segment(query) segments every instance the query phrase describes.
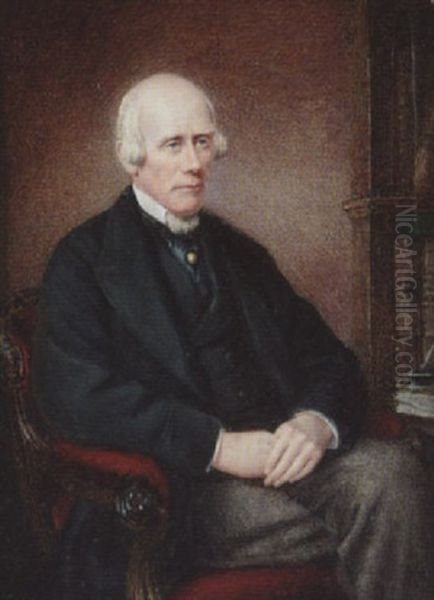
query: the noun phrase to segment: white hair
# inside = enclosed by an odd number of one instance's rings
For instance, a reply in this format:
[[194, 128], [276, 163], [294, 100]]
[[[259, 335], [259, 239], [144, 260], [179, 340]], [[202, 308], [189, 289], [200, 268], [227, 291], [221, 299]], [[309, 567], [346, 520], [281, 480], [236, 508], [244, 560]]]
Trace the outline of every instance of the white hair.
[[[120, 104], [117, 117], [116, 130], [116, 149], [119, 160], [126, 171], [131, 174], [135, 168], [144, 164], [146, 157], [146, 149], [145, 138], [140, 124], [141, 108], [143, 92], [150, 80], [166, 74], [152, 76], [142, 80], [129, 89], [123, 97]], [[223, 133], [216, 127], [214, 138], [215, 158], [223, 157], [227, 150], [227, 140]], [[203, 96], [209, 111], [212, 122], [216, 126], [216, 116], [214, 107], [210, 99], [200, 87], [178, 75], [166, 75], [181, 80], [195, 87]]]

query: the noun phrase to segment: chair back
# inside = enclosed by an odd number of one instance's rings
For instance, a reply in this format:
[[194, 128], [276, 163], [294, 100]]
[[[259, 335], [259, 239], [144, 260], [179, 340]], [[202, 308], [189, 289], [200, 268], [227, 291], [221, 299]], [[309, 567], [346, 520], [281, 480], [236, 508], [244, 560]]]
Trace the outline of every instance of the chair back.
[[51, 445], [40, 424], [40, 418], [32, 398], [30, 369], [32, 336], [35, 327], [38, 296], [37, 289], [28, 289], [15, 294], [3, 307], [0, 314], [0, 368], [1, 380], [8, 412], [12, 443], [12, 449], [15, 461], [21, 495], [36, 539], [44, 556], [49, 555], [53, 539], [53, 532], [48, 500], [54, 487], [50, 470]]

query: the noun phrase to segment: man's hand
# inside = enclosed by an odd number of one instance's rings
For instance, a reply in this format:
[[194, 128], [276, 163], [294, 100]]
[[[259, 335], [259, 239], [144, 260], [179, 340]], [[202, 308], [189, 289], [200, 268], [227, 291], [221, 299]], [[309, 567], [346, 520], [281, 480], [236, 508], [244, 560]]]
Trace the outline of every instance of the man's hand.
[[217, 470], [242, 478], [263, 478], [265, 475], [265, 466], [266, 462], [274, 443], [274, 434], [266, 431], [260, 431], [238, 432], [223, 432], [220, 447], [212, 465]]
[[274, 443], [265, 466], [265, 476], [264, 485], [278, 487], [287, 482], [296, 482], [310, 473], [320, 461], [329, 445], [333, 435], [331, 428], [317, 415], [307, 412], [302, 412], [280, 425], [274, 433]]

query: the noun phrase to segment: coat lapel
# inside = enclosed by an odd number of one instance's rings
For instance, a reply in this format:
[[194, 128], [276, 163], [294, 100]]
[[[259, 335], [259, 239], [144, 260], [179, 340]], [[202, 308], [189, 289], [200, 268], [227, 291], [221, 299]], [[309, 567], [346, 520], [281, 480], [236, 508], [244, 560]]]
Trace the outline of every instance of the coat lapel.
[[282, 327], [278, 325], [272, 315], [273, 312], [265, 300], [263, 292], [264, 283], [258, 276], [258, 266], [253, 261], [247, 264], [236, 259], [237, 247], [231, 247], [230, 238], [225, 236], [220, 240], [218, 233], [214, 238], [213, 246], [221, 249], [221, 255], [220, 260], [224, 261], [229, 280], [228, 284], [238, 302], [250, 341], [257, 354], [259, 363], [269, 375], [279, 392], [281, 398], [286, 398], [294, 394], [289, 373], [289, 369], [292, 361], [288, 353], [288, 341], [282, 334]]
[[96, 269], [97, 278], [107, 298], [131, 334], [138, 339], [147, 351], [193, 391], [200, 396], [200, 392], [193, 371], [188, 364], [187, 342], [181, 332], [175, 313], [173, 300], [158, 271], [154, 243], [145, 234], [141, 215], [132, 191], [129, 187], [113, 208], [109, 211], [104, 238], [104, 243]]

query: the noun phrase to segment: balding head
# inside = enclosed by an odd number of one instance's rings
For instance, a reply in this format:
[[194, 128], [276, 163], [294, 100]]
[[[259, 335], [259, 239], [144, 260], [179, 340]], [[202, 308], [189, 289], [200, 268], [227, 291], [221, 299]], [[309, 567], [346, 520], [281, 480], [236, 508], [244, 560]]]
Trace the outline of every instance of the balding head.
[[122, 99], [118, 114], [117, 126], [116, 147], [120, 161], [128, 173], [132, 174], [136, 168], [144, 163], [146, 156], [146, 137], [151, 134], [155, 123], [162, 119], [168, 119], [176, 113], [181, 111], [186, 114], [188, 110], [195, 111], [198, 116], [206, 112], [215, 129], [214, 139], [215, 153], [216, 157], [222, 156], [226, 150], [226, 140], [217, 128], [214, 108], [210, 100], [202, 89], [192, 82], [176, 74], [166, 73], [160, 73], [151, 76], [141, 81], [129, 90]]
[[214, 108], [203, 90], [185, 78], [172, 74], [158, 74], [141, 81], [124, 96], [119, 110], [117, 150], [120, 160], [131, 177], [134, 185], [167, 209], [171, 214], [184, 219], [194, 215], [203, 207], [207, 182], [212, 162], [217, 155], [221, 155], [225, 148], [225, 140], [217, 130]]

